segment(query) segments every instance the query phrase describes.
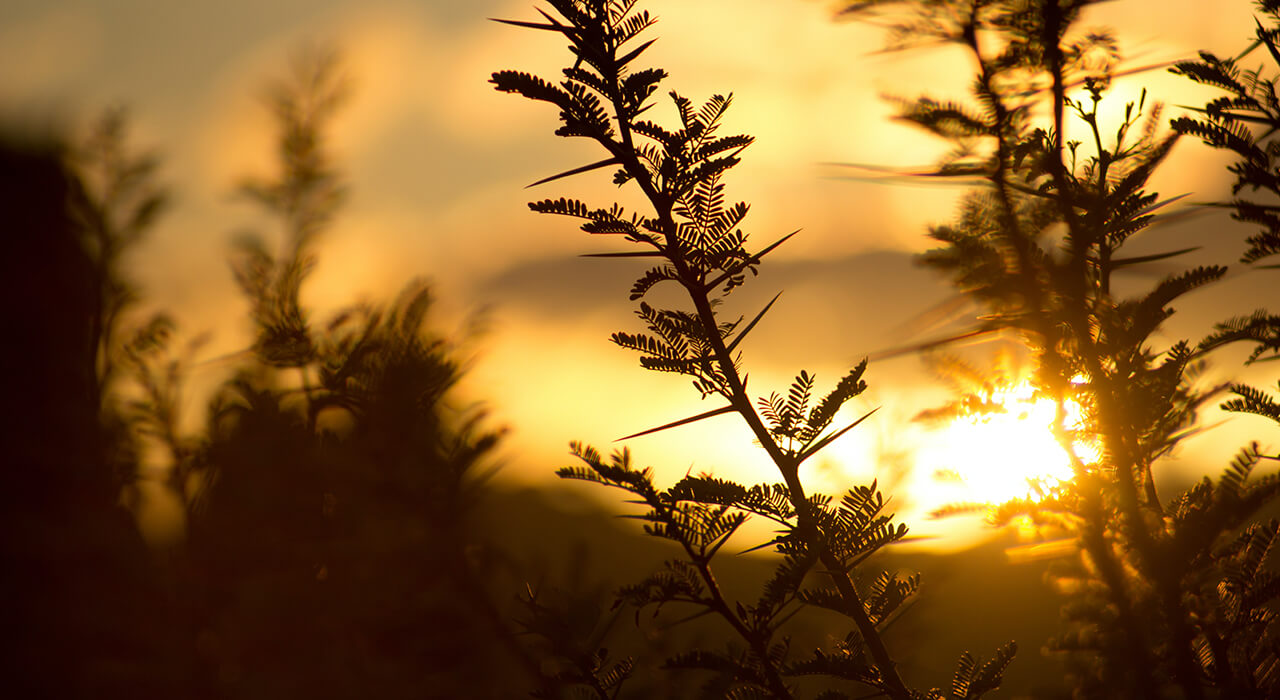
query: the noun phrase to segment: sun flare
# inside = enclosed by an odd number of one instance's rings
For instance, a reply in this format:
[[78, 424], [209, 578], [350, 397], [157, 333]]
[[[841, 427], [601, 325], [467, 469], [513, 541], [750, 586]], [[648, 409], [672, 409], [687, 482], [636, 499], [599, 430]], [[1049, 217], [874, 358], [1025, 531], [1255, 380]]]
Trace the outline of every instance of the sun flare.
[[[1028, 382], [993, 391], [989, 402], [999, 410], [961, 416], [931, 431], [916, 455], [917, 469], [927, 476], [933, 501], [940, 504], [1000, 503], [1019, 498], [1039, 499], [1052, 488], [1072, 478], [1073, 472], [1070, 458], [1055, 436], [1053, 428], [1057, 407], [1052, 399], [1037, 396]], [[1075, 454], [1085, 465], [1097, 461], [1099, 454], [1095, 445], [1082, 440], [1074, 445]], [[1079, 424], [1080, 408], [1069, 401], [1066, 406], [1066, 426], [1070, 429]]]

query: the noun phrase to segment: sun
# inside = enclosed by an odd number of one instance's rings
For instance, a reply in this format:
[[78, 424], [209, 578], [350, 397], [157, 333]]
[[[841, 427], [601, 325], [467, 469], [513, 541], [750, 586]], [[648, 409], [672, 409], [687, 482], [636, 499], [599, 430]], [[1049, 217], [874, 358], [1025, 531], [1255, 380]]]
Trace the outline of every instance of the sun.
[[[925, 433], [923, 443], [916, 452], [916, 469], [927, 481], [928, 500], [940, 507], [958, 504], [996, 504], [1023, 497], [1036, 500], [1073, 476], [1072, 460], [1055, 436], [1053, 428], [1057, 407], [1053, 400], [1037, 396], [1033, 386], [1025, 381], [1014, 385], [996, 389], [987, 398], [987, 404], [996, 410], [959, 415], [947, 423]], [[1099, 455], [1095, 446], [1084, 440], [1072, 445], [1077, 457], [1085, 464], [1096, 462]], [[1075, 428], [1080, 420], [1080, 406], [1067, 402], [1066, 428]]]

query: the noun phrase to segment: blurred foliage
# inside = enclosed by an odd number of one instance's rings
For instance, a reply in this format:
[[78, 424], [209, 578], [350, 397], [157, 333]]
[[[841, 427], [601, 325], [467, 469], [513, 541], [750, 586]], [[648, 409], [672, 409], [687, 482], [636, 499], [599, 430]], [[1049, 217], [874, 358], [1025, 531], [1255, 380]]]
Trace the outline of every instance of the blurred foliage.
[[[963, 336], [1014, 330], [1035, 356], [1037, 392], [1058, 404], [1055, 429], [1075, 476], [1040, 499], [1002, 504], [994, 515], [999, 522], [1023, 516], [1076, 538], [1080, 557], [1061, 564], [1057, 584], [1071, 596], [1063, 611], [1068, 628], [1049, 648], [1069, 654], [1076, 692], [1083, 697], [1272, 697], [1277, 690], [1276, 574], [1265, 564], [1277, 523], [1249, 523], [1280, 489], [1276, 476], [1249, 479], [1260, 458], [1256, 446], [1245, 449], [1222, 476], [1169, 499], [1160, 496], [1153, 467], [1193, 431], [1198, 409], [1218, 391], [1196, 383], [1206, 353], [1228, 342], [1243, 339], [1268, 316], [1230, 323], [1206, 343], [1176, 342], [1161, 349], [1157, 333], [1183, 295], [1224, 278], [1227, 266], [1193, 266], [1130, 298], [1115, 292], [1117, 277], [1186, 255], [1196, 248], [1137, 255], [1126, 253], [1133, 237], [1158, 230], [1171, 202], [1145, 190], [1149, 178], [1165, 160], [1180, 131], [1247, 139], [1239, 125], [1227, 121], [1239, 104], [1211, 103], [1208, 124], [1176, 119], [1172, 134], [1161, 130], [1161, 108], [1141, 97], [1127, 104], [1113, 135], [1105, 133], [1098, 109], [1121, 66], [1115, 40], [1107, 33], [1072, 28], [1091, 0], [949, 0], [945, 2], [872, 0], [849, 3], [850, 15], [891, 23], [893, 48], [941, 42], [965, 48], [977, 67], [969, 101], [902, 99], [900, 118], [952, 143], [952, 152], [930, 176], [979, 177], [986, 183], [963, 198], [959, 219], [929, 231], [939, 245], [920, 258], [981, 304], [983, 315]], [[1180, 64], [1178, 70], [1208, 83], [1210, 71], [1231, 72], [1206, 54], [1200, 64]], [[1083, 141], [1064, 140], [1069, 117], [1084, 125]], [[1266, 254], [1267, 234], [1250, 239], [1249, 260]], [[1097, 460], [1075, 448], [1084, 439], [1101, 447]], [[1236, 96], [1267, 91], [1254, 77]], [[1079, 406], [1080, 421], [1067, 421], [1067, 403]], [[978, 396], [952, 403], [952, 408], [981, 404]], [[1243, 178], [1249, 165], [1232, 169]]]
[[[1238, 56], [1225, 59], [1203, 51], [1198, 60], [1178, 63], [1172, 71], [1203, 85], [1213, 87], [1227, 93], [1194, 110], [1199, 117], [1179, 117], [1171, 125], [1176, 132], [1199, 137], [1206, 145], [1230, 152], [1239, 159], [1227, 168], [1234, 176], [1231, 200], [1215, 205], [1232, 210], [1232, 218], [1259, 226], [1259, 231], [1249, 238], [1241, 260], [1268, 276], [1267, 281], [1257, 285], [1264, 296], [1280, 265], [1263, 263], [1280, 252], [1280, 180], [1280, 100], [1277, 96], [1277, 70], [1280, 66], [1280, 3], [1263, 1], [1257, 5], [1267, 22], [1258, 21], [1253, 42]], [[1280, 317], [1260, 308], [1252, 314], [1227, 320], [1201, 344], [1208, 349], [1242, 341], [1254, 345], [1246, 363], [1280, 359]], [[1280, 402], [1263, 390], [1234, 382], [1229, 388], [1237, 397], [1222, 405], [1227, 410], [1256, 414], [1280, 423]], [[1265, 48], [1271, 65], [1248, 70], [1240, 65], [1258, 48]]]
[[188, 532], [179, 580], [188, 584], [198, 666], [214, 696], [419, 697], [425, 694], [510, 693], [521, 682], [488, 676], [483, 669], [498, 660], [518, 668], [521, 654], [484, 584], [486, 543], [477, 540], [468, 526], [479, 480], [476, 471], [500, 439], [476, 409], [453, 407], [448, 397], [462, 372], [450, 342], [425, 330], [431, 299], [425, 283], [412, 282], [391, 305], [350, 308], [316, 331], [299, 293], [313, 264], [312, 246], [337, 213], [344, 189], [324, 149], [325, 131], [346, 90], [335, 55], [315, 51], [297, 62], [291, 79], [274, 85], [268, 98], [279, 129], [280, 169], [274, 180], [248, 182], [241, 190], [281, 223], [283, 252], [275, 256], [259, 239], [243, 238], [232, 269], [250, 304], [256, 336], [251, 359], [217, 393], [210, 408], [206, 433], [184, 468], [195, 487], [187, 497]]
[[[456, 343], [427, 329], [431, 300], [429, 285], [415, 280], [391, 304], [353, 306], [317, 329], [300, 299], [317, 240], [338, 213], [343, 187], [325, 149], [325, 133], [345, 94], [336, 54], [315, 51], [300, 58], [291, 77], [272, 86], [267, 98], [279, 129], [279, 174], [241, 189], [282, 223], [284, 251], [277, 255], [258, 239], [244, 239], [231, 267], [248, 301], [256, 340], [249, 351], [231, 355], [230, 378], [214, 393], [205, 428], [192, 434], [182, 415], [184, 388], [200, 342], [174, 351], [177, 323], [163, 314], [141, 319], [136, 311], [141, 294], [127, 274], [128, 255], [146, 236], [169, 198], [155, 178], [158, 160], [132, 151], [121, 112], [108, 113], [81, 146], [8, 147], [3, 151], [4, 201], [14, 216], [9, 328], [32, 341], [12, 357], [37, 403], [25, 408], [14, 435], [3, 531], [9, 594], [20, 603], [15, 627], [28, 635], [6, 659], [6, 690], [18, 697], [188, 697], [192, 698], [510, 696], [535, 683], [540, 670], [514, 636], [497, 584], [501, 555], [475, 526], [475, 509], [500, 431], [487, 427], [484, 413], [451, 398], [463, 370]], [[136, 504], [146, 481], [162, 487], [185, 511], [181, 541], [164, 551], [149, 552], [123, 503]], [[514, 672], [489, 674], [495, 664]]]

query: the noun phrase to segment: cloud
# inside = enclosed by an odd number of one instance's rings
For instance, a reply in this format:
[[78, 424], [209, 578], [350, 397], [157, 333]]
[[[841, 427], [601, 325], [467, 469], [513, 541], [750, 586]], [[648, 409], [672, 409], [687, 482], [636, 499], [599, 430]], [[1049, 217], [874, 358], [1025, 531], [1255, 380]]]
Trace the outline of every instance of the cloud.
[[[794, 355], [797, 345], [827, 353], [821, 360], [836, 357], [850, 359], [914, 340], [906, 334], [911, 321], [954, 294], [945, 282], [932, 272], [918, 267], [908, 252], [879, 251], [837, 258], [765, 260], [758, 275], [728, 298], [725, 314], [752, 315], [778, 291], [784, 293], [746, 347], [775, 361]], [[470, 296], [523, 316], [542, 319], [543, 323], [571, 322], [582, 315], [608, 314], [625, 323], [626, 298], [632, 280], [643, 272], [644, 266], [620, 261], [556, 257], [517, 264], [477, 282]]]

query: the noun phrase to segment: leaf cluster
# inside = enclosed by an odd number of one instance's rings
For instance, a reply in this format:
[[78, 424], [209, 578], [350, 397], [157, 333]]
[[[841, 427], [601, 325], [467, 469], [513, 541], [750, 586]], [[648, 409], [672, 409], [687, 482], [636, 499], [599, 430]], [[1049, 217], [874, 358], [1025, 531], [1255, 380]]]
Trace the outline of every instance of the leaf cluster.
[[849, 400], [865, 391], [867, 384], [862, 378], [867, 366], [865, 359], [841, 379], [831, 391], [814, 405], [810, 406], [815, 378], [804, 371], [797, 376], [785, 398], [775, 393], [758, 399], [757, 403], [772, 436], [785, 446], [789, 455], [799, 463], [816, 453], [869, 417], [874, 410], [844, 428], [824, 435], [824, 431], [830, 426], [840, 408]]
[[1256, 49], [1264, 46], [1272, 61], [1280, 64], [1280, 27], [1274, 26], [1280, 19], [1276, 10], [1263, 7], [1263, 12], [1273, 26], [1266, 26], [1258, 20], [1254, 40], [1248, 50], [1236, 57], [1222, 58], [1210, 52], [1201, 52], [1198, 59], [1178, 63], [1170, 70], [1197, 83], [1215, 88], [1225, 93], [1200, 107], [1190, 108], [1197, 116], [1183, 116], [1172, 121], [1174, 131], [1197, 137], [1211, 147], [1231, 152], [1239, 159], [1227, 168], [1235, 177], [1231, 192], [1237, 197], [1220, 205], [1233, 210], [1233, 219], [1259, 225], [1260, 231], [1247, 239], [1248, 247], [1240, 260], [1247, 263], [1255, 263], [1280, 252], [1280, 207], [1265, 200], [1280, 195], [1280, 141], [1275, 137], [1280, 124], [1280, 100], [1277, 96], [1277, 77], [1267, 77], [1261, 64], [1255, 69], [1244, 68], [1241, 63]]

